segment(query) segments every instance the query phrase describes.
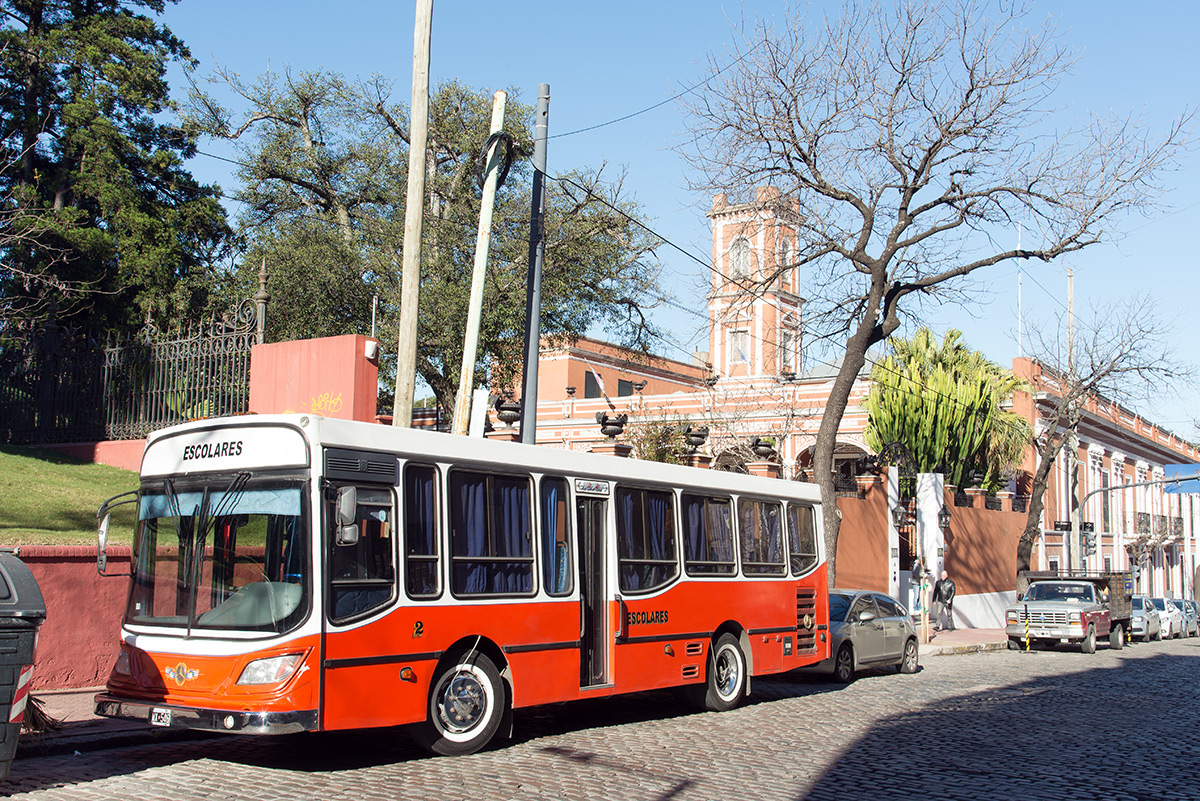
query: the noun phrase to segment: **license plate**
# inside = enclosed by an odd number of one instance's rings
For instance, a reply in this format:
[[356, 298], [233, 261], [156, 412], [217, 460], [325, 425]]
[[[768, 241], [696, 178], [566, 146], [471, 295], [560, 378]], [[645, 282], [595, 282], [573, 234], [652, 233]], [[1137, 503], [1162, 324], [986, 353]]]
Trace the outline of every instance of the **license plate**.
[[152, 708], [149, 717], [149, 723], [154, 726], [168, 727], [171, 725], [172, 713], [171, 709]]
[[1044, 630], [1030, 629], [1030, 636], [1043, 638], [1057, 636], [1056, 634], [1048, 630]]

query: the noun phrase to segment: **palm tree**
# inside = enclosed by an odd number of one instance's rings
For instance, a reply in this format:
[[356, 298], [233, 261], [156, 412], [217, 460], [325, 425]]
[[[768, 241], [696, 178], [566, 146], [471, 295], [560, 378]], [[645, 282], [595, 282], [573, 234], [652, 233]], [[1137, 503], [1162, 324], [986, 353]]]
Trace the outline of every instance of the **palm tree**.
[[1015, 391], [1026, 389], [1024, 381], [967, 346], [960, 331], [950, 329], [939, 344], [930, 329], [922, 326], [909, 341], [899, 337], [889, 339], [893, 353], [876, 363], [871, 373], [872, 386], [865, 403], [870, 419], [864, 436], [868, 446], [877, 452], [887, 443], [900, 442], [910, 450], [915, 468], [921, 472], [944, 472], [948, 482], [959, 485], [975, 482], [992, 491], [1001, 487], [1016, 468], [1031, 437], [1030, 425], [1021, 417], [1002, 408]]

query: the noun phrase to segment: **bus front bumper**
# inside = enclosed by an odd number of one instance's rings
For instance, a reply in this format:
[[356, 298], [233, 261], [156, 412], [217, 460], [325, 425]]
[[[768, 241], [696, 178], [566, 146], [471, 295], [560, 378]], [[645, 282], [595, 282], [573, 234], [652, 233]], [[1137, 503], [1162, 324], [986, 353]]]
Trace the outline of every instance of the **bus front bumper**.
[[287, 734], [318, 730], [318, 714], [316, 710], [307, 710], [283, 712], [266, 712], [208, 709], [155, 704], [118, 698], [103, 693], [95, 696], [95, 714], [104, 717], [132, 720], [166, 728], [249, 734]]

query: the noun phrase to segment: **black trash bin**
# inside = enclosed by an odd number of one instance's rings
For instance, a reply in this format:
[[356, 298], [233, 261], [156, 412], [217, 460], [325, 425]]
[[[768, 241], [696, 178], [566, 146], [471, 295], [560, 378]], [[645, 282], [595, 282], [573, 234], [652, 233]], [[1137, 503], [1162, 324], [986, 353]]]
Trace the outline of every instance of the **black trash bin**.
[[0, 781], [7, 777], [15, 752], [28, 700], [33, 669], [35, 644], [38, 629], [46, 615], [44, 600], [30, 569], [12, 552], [0, 552]]

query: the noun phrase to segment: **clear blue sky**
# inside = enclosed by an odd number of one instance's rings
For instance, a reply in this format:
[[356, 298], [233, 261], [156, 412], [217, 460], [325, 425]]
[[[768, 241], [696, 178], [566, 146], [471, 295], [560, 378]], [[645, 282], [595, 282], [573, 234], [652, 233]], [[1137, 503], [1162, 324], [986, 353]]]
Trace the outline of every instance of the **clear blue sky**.
[[[699, 0], [683, 2], [610, 0], [602, 4], [513, 0], [507, 3], [434, 0], [431, 80], [457, 79], [480, 89], [516, 88], [520, 101], [534, 103], [539, 82], [551, 84], [549, 129], [552, 137], [612, 120], [665, 101], [703, 78], [706, 56], [724, 52], [742, 16], [782, 17], [786, 5], [775, 0], [745, 4]], [[183, 0], [162, 18], [189, 46], [206, 74], [218, 63], [250, 79], [269, 69], [330, 70], [352, 76], [387, 75], [396, 81], [395, 97], [407, 100], [411, 78], [414, 7], [412, 0], [345, 0], [339, 4], [309, 0]], [[1053, 17], [1079, 62], [1055, 98], [1069, 115], [1112, 110], [1142, 114], [1149, 125], [1160, 130], [1186, 106], [1200, 106], [1200, 86], [1194, 65], [1200, 8], [1191, 3], [1035, 2], [1031, 20]], [[1175, 320], [1182, 354], [1191, 359], [1200, 329], [1191, 325], [1200, 289], [1200, 271], [1191, 245], [1200, 229], [1200, 152], [1190, 155], [1182, 170], [1167, 176], [1169, 213], [1125, 220], [1126, 237], [1114, 245], [1099, 245], [1055, 264], [1027, 267], [1021, 303], [1026, 320], [1048, 326], [1065, 313], [1066, 266], [1074, 267], [1076, 310], [1115, 300], [1133, 289], [1150, 294], [1163, 316]], [[699, 258], [709, 259], [708, 197], [697, 197], [684, 189], [689, 166], [672, 148], [684, 134], [685, 122], [676, 103], [666, 105], [614, 125], [550, 140], [548, 158], [550, 172], [605, 163], [628, 171], [627, 185], [661, 234]], [[1017, 268], [1001, 267], [977, 274], [992, 300], [969, 309], [938, 311], [927, 320], [938, 331], [959, 327], [969, 344], [1005, 365], [1016, 355]], [[1200, 390], [1182, 385], [1135, 410], [1191, 439], [1199, 435], [1190, 422], [1200, 416]], [[695, 312], [704, 311], [705, 268], [671, 248], [661, 249], [666, 288]], [[678, 358], [707, 343], [700, 317], [665, 306], [654, 318], [669, 329], [677, 345], [663, 347], [663, 354]], [[234, 188], [230, 164], [200, 155], [190, 165], [198, 178]], [[208, 142], [202, 151], [232, 156], [229, 147]], [[808, 6], [815, 16], [836, 2]], [[181, 100], [185, 89], [176, 76], [172, 84]]]

